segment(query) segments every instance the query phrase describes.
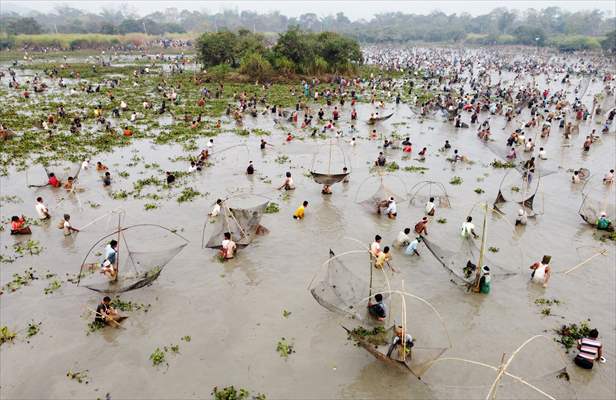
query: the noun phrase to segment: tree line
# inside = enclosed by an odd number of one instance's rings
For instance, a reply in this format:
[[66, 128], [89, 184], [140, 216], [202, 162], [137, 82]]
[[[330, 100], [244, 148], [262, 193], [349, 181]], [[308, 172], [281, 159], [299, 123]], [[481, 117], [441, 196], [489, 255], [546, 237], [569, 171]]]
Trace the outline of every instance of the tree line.
[[616, 19], [599, 10], [591, 10], [572, 12], [556, 7], [520, 11], [498, 8], [484, 15], [472, 16], [468, 13], [450, 14], [438, 11], [423, 15], [394, 12], [378, 14], [368, 20], [352, 21], [342, 13], [321, 17], [314, 13], [306, 13], [296, 17], [288, 17], [277, 12], [263, 13], [227, 10], [213, 14], [172, 8], [151, 13], [143, 17], [123, 10], [104, 10], [99, 13], [86, 12], [67, 6], [59, 6], [54, 12], [46, 13], [34, 12], [25, 17], [14, 13], [5, 13], [0, 16], [0, 27], [6, 34], [61, 33], [88, 33], [121, 34], [136, 32], [158, 35], [167, 33], [237, 31], [243, 28], [255, 32], [283, 33], [291, 26], [299, 26], [301, 30], [314, 33], [330, 31], [344, 34], [364, 43], [421, 42], [455, 42], [468, 41], [480, 44], [515, 44], [550, 45], [567, 49], [571, 47], [588, 48], [597, 47], [602, 39], [615, 29]]
[[238, 68], [239, 72], [248, 76], [253, 79], [265, 79], [269, 77], [275, 72], [279, 75], [304, 74], [320, 74], [352, 71], [363, 61], [360, 45], [356, 40], [333, 32], [326, 32], [318, 33], [301, 31], [299, 27], [295, 26], [280, 34], [274, 46], [269, 46], [264, 35], [241, 29], [236, 33], [227, 30], [205, 33], [200, 36], [196, 43], [200, 61], [205, 68], [216, 67], [218, 72], [226, 73], [232, 68]]

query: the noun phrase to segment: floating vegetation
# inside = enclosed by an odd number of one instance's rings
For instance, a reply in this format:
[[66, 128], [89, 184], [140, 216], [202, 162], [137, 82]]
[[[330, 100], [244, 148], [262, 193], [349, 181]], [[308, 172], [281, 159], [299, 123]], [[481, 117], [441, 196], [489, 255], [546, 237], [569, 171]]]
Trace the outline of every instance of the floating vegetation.
[[23, 256], [27, 253], [32, 256], [33, 255], [39, 255], [43, 249], [38, 241], [31, 239], [24, 243], [17, 243], [13, 245], [14, 250], [18, 255]]
[[399, 165], [394, 161], [392, 161], [386, 165], [386, 170], [390, 172], [394, 172], [400, 169]]
[[513, 192], [517, 192], [516, 193], [520, 191], [520, 188], [517, 186], [513, 186], [509, 189]]
[[88, 327], [87, 335], [89, 335], [91, 333], [93, 333], [105, 327], [105, 323], [101, 321], [97, 320], [95, 320], [89, 323], [88, 322], [87, 329]]
[[295, 353], [294, 346], [293, 344], [288, 342], [283, 336], [278, 342], [277, 345], [276, 350], [279, 354], [281, 357], [286, 359], [288, 358], [290, 354]]
[[453, 176], [449, 182], [452, 185], [458, 185], [462, 184], [463, 180], [461, 177], [457, 176]]
[[4, 286], [3, 289], [8, 291], [13, 292], [19, 289], [23, 286], [27, 286], [34, 280], [39, 278], [35, 275], [36, 271], [31, 267], [27, 268], [21, 275], [17, 273], [13, 273], [13, 279]]
[[187, 343], [191, 341], [191, 336], [187, 335], [185, 336], [183, 336], [180, 340], [187, 342]]
[[157, 366], [166, 362], [165, 352], [159, 348], [157, 348], [150, 354], [149, 358], [152, 362], [152, 366]]
[[111, 197], [115, 200], [123, 200], [128, 198], [129, 194], [124, 190], [118, 190], [120, 191], [112, 192], [111, 193]]
[[279, 205], [277, 203], [273, 202], [269, 202], [264, 212], [268, 214], [277, 213], [280, 211]]
[[11, 331], [7, 326], [2, 326], [0, 329], [0, 345], [4, 344], [6, 342], [13, 341], [16, 337], [17, 336], [16, 332]]
[[591, 329], [589, 324], [590, 320], [586, 320], [588, 321], [583, 321], [578, 324], [573, 323], [568, 325], [562, 325], [559, 329], [555, 329], [554, 332], [560, 337], [553, 339], [557, 342], [561, 344], [565, 347], [567, 354], [572, 347], [576, 346], [576, 341], [585, 337], [589, 336]]
[[499, 252], [499, 248], [491, 246], [488, 249], [490, 252], [495, 253]]
[[534, 301], [534, 303], [537, 305], [560, 305], [561, 303], [561, 301], [557, 299], [551, 299], [539, 298]]
[[40, 328], [42, 324], [42, 322], [35, 323], [34, 321], [30, 323], [29, 322], [26, 333], [26, 337], [28, 338], [32, 337], [36, 335], [40, 332]]
[[228, 386], [221, 389], [217, 387], [213, 387], [211, 394], [214, 400], [265, 400], [267, 399], [265, 395], [260, 393], [251, 396], [250, 392], [246, 389], [242, 388], [237, 389], [233, 386]]
[[62, 286], [62, 282], [57, 279], [53, 279], [49, 284], [44, 290], [44, 294], [46, 295], [51, 294], [61, 287]]
[[116, 297], [112, 299], [110, 305], [114, 308], [124, 312], [128, 312], [139, 311], [148, 312], [151, 307], [151, 304], [135, 303], [131, 301], [124, 301], [119, 298], [121, 297]]
[[437, 218], [437, 223], [442, 224], [443, 224], [447, 223], [447, 219], [445, 218], [439, 218], [438, 220]]
[[128, 178], [130, 176], [129, 172], [125, 171], [122, 171], [118, 173], [118, 177], [119, 176], [123, 178]]
[[201, 192], [197, 191], [190, 187], [186, 188], [184, 188], [180, 194], [177, 199], [177, 202], [180, 203], [191, 201], [195, 198], [201, 196]]
[[66, 375], [68, 377], [72, 380], [76, 380], [79, 383], [83, 383], [88, 384], [89, 382], [88, 370], [79, 371], [75, 371], [69, 370]]
[[413, 173], [419, 173], [423, 174], [430, 168], [418, 166], [405, 166], [403, 169], [403, 171]]
[[89, 201], [86, 203], [92, 208], [98, 208], [102, 205], [100, 204], [95, 202]]
[[367, 329], [361, 326], [351, 330], [347, 338], [349, 340], [353, 339], [351, 335], [356, 335], [364, 339], [369, 343], [375, 345], [382, 345], [387, 343], [387, 333], [383, 326], [378, 326], [371, 329]]
[[499, 161], [501, 160], [494, 159], [490, 164], [493, 168], [504, 169], [511, 168], [515, 168], [515, 164], [513, 161], [503, 162]]
[[15, 195], [3, 195], [5, 196], [0, 196], [0, 204], [3, 203], [10, 203], [14, 204], [21, 203], [23, 202], [20, 197], [19, 197]]
[[282, 164], [286, 163], [290, 161], [289, 157], [285, 155], [279, 155], [274, 161], [277, 163]]
[[483, 189], [478, 187], [479, 188], [475, 188], [474, 191], [475, 193], [480, 194], [485, 193], [485, 191]]
[[146, 210], [146, 211], [158, 208], [158, 205], [153, 203], [148, 203], [144, 204], [144, 210]]
[[283, 310], [282, 314], [284, 318], [288, 318], [292, 313], [291, 312], [287, 310]]

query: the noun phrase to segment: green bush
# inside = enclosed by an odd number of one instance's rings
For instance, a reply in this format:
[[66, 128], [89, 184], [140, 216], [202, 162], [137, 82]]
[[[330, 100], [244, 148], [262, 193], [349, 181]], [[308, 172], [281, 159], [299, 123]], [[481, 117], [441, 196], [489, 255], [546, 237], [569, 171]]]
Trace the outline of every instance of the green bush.
[[240, 67], [240, 73], [247, 75], [253, 79], [263, 80], [271, 75], [272, 71], [272, 67], [270, 63], [259, 53], [254, 52], [247, 55], [242, 59]]

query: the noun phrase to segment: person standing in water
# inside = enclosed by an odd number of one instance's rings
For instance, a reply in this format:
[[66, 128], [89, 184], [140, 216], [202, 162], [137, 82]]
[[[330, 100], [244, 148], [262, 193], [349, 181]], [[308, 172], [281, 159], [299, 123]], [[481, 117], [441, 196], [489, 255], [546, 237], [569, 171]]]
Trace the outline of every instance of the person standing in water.
[[532, 271], [531, 275], [531, 279], [533, 282], [542, 284], [543, 287], [546, 288], [551, 275], [551, 269], [549, 265], [552, 256], [544, 255], [541, 262], [536, 262], [531, 265], [530, 268]]
[[602, 354], [602, 345], [598, 338], [599, 333], [597, 329], [593, 329], [589, 332], [588, 336], [578, 340], [577, 344], [577, 348], [579, 352], [574, 359], [576, 365], [584, 369], [592, 369], [595, 360], [599, 360], [602, 364], [606, 361]]

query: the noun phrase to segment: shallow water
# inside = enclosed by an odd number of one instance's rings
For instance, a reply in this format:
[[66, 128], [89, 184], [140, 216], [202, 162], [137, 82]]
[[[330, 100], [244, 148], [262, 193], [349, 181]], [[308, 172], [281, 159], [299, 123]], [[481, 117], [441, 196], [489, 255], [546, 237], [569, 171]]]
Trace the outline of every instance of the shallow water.
[[[73, 225], [79, 227], [120, 206], [126, 213], [125, 224], [154, 223], [176, 229], [191, 241], [151, 286], [121, 295], [124, 300], [152, 304], [150, 312], [132, 312], [123, 329], [106, 329], [86, 336], [86, 307], [94, 308], [102, 296], [67, 282], [53, 294], [42, 294], [48, 283], [44, 278], [0, 298], [0, 324], [22, 330], [32, 321], [42, 321], [41, 333], [25, 342], [23, 331], [15, 342], [2, 345], [0, 356], [0, 395], [4, 398], [94, 398], [110, 393], [113, 398], [207, 398], [213, 386], [234, 385], [267, 394], [269, 398], [484, 398], [495, 373], [444, 361], [427, 374], [424, 381], [392, 371], [347, 340], [340, 323], [351, 324], [317, 305], [306, 288], [332, 248], [337, 252], [359, 249], [356, 239], [366, 245], [379, 233], [390, 244], [404, 227], [411, 227], [423, 216], [422, 207], [409, 206], [407, 191], [422, 179], [442, 182], [451, 198], [452, 209], [439, 209], [435, 218], [447, 218], [447, 224], [430, 223], [428, 237], [455, 251], [461, 223], [478, 201], [493, 201], [505, 171], [487, 165], [497, 157], [478, 141], [473, 127], [457, 131], [438, 117], [421, 123], [406, 105], [389, 105], [395, 116], [377, 126], [378, 133], [411, 136], [415, 153], [425, 145], [429, 154], [425, 163], [401, 159], [401, 150], [387, 150], [387, 157], [402, 166], [419, 165], [430, 168], [424, 175], [399, 171], [381, 178], [389, 188], [400, 196], [396, 221], [370, 215], [356, 201], [370, 196], [378, 188], [379, 178], [368, 171], [381, 143], [367, 140], [368, 127], [359, 121], [359, 144], [351, 149], [345, 137], [336, 141], [333, 163], [340, 163], [338, 148], [343, 150], [351, 170], [350, 183], [333, 185], [334, 195], [322, 197], [319, 186], [303, 174], [312, 168], [315, 148], [321, 160], [328, 141], [311, 139], [284, 142], [285, 129], [274, 127], [271, 117], [247, 118], [246, 128], [256, 127], [274, 132], [267, 140], [276, 147], [259, 151], [259, 136], [241, 137], [230, 132], [214, 138], [216, 150], [240, 143], [247, 145], [211, 157], [214, 165], [188, 179], [193, 188], [209, 195], [188, 203], [161, 200], [156, 210], [144, 211], [145, 200], [113, 201], [94, 170], [82, 171], [78, 184], [86, 190], [59, 203], [64, 194], [61, 190], [26, 188], [26, 173], [13, 171], [0, 179], [2, 195], [17, 195], [23, 203], [1, 205], [2, 219], [21, 213], [34, 217], [34, 198], [43, 196], [53, 215], [51, 223], [33, 229], [32, 237], [45, 247], [41, 255], [21, 258], [0, 268], [2, 286], [29, 265], [42, 273], [48, 269], [61, 277], [76, 273], [91, 244], [114, 229], [114, 220], [105, 219], [66, 239], [54, 225], [63, 212], [71, 213]], [[592, 372], [579, 370], [557, 344], [530, 346], [512, 365], [512, 370], [529, 380], [551, 370], [564, 355], [572, 380], [566, 397], [609, 399], [615, 396], [616, 325], [615, 268], [614, 244], [598, 242], [578, 215], [582, 185], [571, 185], [569, 168], [588, 167], [594, 183], [616, 164], [614, 132], [604, 136], [586, 155], [580, 150], [586, 133], [600, 126], [588, 120], [567, 148], [556, 125], [548, 139], [537, 139], [559, 171], [540, 180], [544, 214], [530, 220], [526, 228], [515, 230], [501, 218], [489, 218], [489, 245], [500, 249], [489, 256], [522, 272], [506, 281], [495, 281], [489, 296], [470, 295], [449, 282], [449, 277], [422, 244], [419, 258], [410, 258], [395, 250], [393, 263], [402, 273], [390, 276], [391, 283], [427, 300], [442, 314], [454, 346], [445, 355], [498, 365], [504, 352], [509, 355], [530, 336], [541, 334], [553, 338], [552, 330], [561, 324], [589, 319], [600, 332], [607, 364], [597, 364]], [[262, 222], [270, 231], [225, 264], [216, 260], [214, 250], [200, 248], [205, 218], [215, 200], [239, 192], [262, 195], [280, 204], [280, 213], [264, 215]], [[109, 166], [114, 178], [111, 190], [131, 190], [133, 181], [156, 173], [143, 164], [157, 162], [163, 170], [185, 170], [188, 165], [169, 159], [186, 153], [179, 146], [137, 141], [133, 145], [96, 157]], [[527, 266], [545, 254], [550, 254], [555, 273], [547, 290], [528, 283]], [[167, 355], [168, 367], [153, 368], [148, 358], [155, 348], [180, 343], [180, 355]], [[447, 140], [475, 163], [453, 165], [437, 150]], [[298, 188], [285, 199], [273, 188], [281, 184], [286, 170], [291, 170]], [[558, 298], [563, 304], [551, 307], [553, 313], [566, 317], [543, 317], [535, 298]], [[294, 341], [296, 352], [285, 361], [276, 351], [276, 343], [283, 337]], [[65, 377], [67, 370], [89, 370], [90, 384], [80, 384]], [[503, 117], [491, 117], [493, 138], [504, 141], [510, 130], [502, 130]], [[608, 256], [600, 256], [569, 275], [561, 273], [596, 253], [599, 248], [608, 248]], [[298, 223], [290, 218], [293, 211], [304, 199], [310, 201], [305, 220]], [[25, 238], [10, 237], [6, 230], [0, 233], [3, 253], [10, 253], [12, 244]], [[498, 391], [503, 398], [532, 396], [511, 385]], [[34, 166], [27, 171], [27, 180], [44, 179], [42, 167]], [[372, 105], [361, 104], [356, 107], [362, 121], [373, 111]], [[602, 84], [592, 83], [584, 100], [589, 103]], [[256, 176], [248, 177], [243, 173], [250, 159], [255, 162]], [[502, 207], [510, 224], [515, 220], [515, 206]], [[343, 107], [343, 131], [348, 127], [349, 103]], [[144, 159], [135, 167], [126, 167], [135, 153]], [[291, 159], [285, 166], [273, 161], [283, 153]], [[453, 174], [464, 179], [459, 187], [448, 183]], [[206, 138], [196, 138], [200, 149], [206, 145]], [[192, 337], [190, 344], [179, 340], [185, 334]], [[118, 177], [119, 171], [129, 171], [129, 178]], [[407, 316], [409, 326], [422, 323]], [[480, 195], [473, 191], [479, 186], [486, 192]], [[207, 224], [206, 240], [214, 226]], [[478, 226], [481, 214], [473, 210]], [[91, 209], [88, 201], [102, 205]], [[292, 313], [283, 318], [283, 309]]]

